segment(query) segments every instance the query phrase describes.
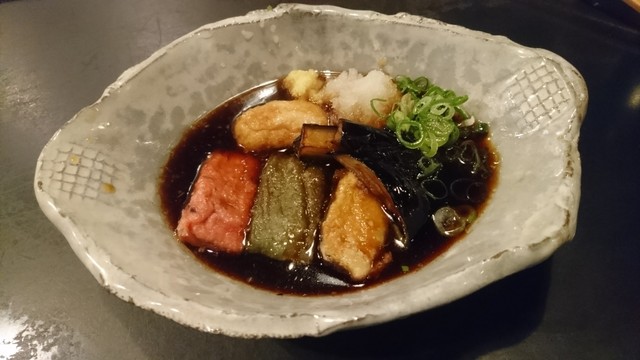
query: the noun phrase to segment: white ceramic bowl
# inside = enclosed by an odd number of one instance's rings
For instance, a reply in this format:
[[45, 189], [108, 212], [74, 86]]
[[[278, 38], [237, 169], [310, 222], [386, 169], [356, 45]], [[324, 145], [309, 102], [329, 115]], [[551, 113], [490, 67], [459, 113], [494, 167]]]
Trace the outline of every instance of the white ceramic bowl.
[[[548, 51], [520, 46], [505, 38], [402, 13], [392, 16], [333, 7], [287, 4], [268, 10], [261, 10], [201, 27], [177, 40], [122, 74], [97, 102], [79, 112], [55, 134], [43, 150], [37, 162], [34, 186], [38, 202], [46, 215], [66, 237], [74, 251], [101, 285], [122, 299], [202, 331], [247, 337], [291, 337], [327, 334], [335, 330], [378, 323], [432, 308], [466, 295], [490, 283], [542, 261], [574, 235], [579, 200], [581, 167], [577, 147], [580, 126], [586, 110], [587, 92], [583, 79], [568, 62]], [[389, 74], [426, 75], [439, 84], [470, 96], [467, 108], [478, 118], [490, 123], [501, 162], [498, 186], [487, 208], [467, 236], [423, 269], [376, 287], [340, 296], [308, 297], [280, 296], [236, 282], [203, 266], [173, 238], [160, 210], [156, 181], [169, 153], [187, 127], [203, 114], [239, 91], [285, 74], [293, 68], [343, 70], [352, 67], [364, 71], [382, 66]]]

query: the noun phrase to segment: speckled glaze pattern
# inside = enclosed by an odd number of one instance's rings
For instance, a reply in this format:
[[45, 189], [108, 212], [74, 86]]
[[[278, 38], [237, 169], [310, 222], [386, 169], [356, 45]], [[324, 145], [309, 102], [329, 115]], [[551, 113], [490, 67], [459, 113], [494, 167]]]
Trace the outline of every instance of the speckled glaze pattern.
[[[344, 328], [375, 324], [429, 309], [462, 297], [494, 281], [542, 261], [574, 236], [580, 192], [580, 162], [577, 146], [579, 130], [587, 105], [587, 90], [581, 75], [563, 59], [548, 51], [523, 47], [505, 38], [402, 13], [389, 15], [324, 6], [287, 4], [206, 25], [178, 39], [120, 76], [97, 102], [79, 112], [51, 138], [37, 161], [34, 187], [41, 209], [66, 237], [74, 251], [98, 281], [118, 297], [186, 325], [209, 332], [246, 337], [280, 337], [319, 336]], [[298, 68], [342, 70], [352, 68], [364, 71], [378, 67], [391, 74], [425, 75], [443, 86], [469, 95], [468, 109], [478, 118], [491, 123], [493, 139], [501, 158], [498, 186], [482, 216], [465, 238], [424, 268], [380, 286], [341, 296], [307, 297], [279, 296], [229, 279], [206, 268], [174, 239], [162, 216], [157, 189], [158, 176], [170, 152], [183, 133], [198, 118], [234, 94]]]

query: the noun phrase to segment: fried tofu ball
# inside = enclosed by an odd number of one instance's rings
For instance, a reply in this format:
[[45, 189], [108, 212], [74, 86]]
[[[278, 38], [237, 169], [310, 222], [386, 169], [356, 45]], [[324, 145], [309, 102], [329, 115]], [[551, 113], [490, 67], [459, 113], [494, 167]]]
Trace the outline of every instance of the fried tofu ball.
[[320, 106], [304, 100], [275, 100], [252, 108], [239, 115], [234, 122], [232, 128], [234, 137], [239, 145], [248, 151], [258, 151], [282, 149], [292, 146], [293, 141], [300, 135], [302, 124], [315, 124], [324, 125], [328, 123], [327, 115]]

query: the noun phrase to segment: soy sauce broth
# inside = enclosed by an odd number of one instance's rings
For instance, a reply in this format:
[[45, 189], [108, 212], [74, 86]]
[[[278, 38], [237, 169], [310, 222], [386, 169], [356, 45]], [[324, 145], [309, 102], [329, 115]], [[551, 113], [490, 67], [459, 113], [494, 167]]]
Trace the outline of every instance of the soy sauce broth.
[[[404, 251], [392, 250], [393, 261], [374, 279], [361, 283], [350, 283], [345, 281], [345, 276], [331, 266], [325, 264], [318, 253], [310, 265], [294, 265], [288, 262], [274, 260], [260, 254], [253, 254], [245, 252], [240, 255], [229, 255], [206, 249], [201, 249], [185, 244], [198, 259], [214, 270], [242, 282], [280, 294], [308, 296], [344, 293], [380, 284], [420, 268], [448, 249], [451, 245], [462, 238], [464, 234], [450, 238], [440, 235], [430, 220], [410, 242], [408, 249]], [[159, 179], [159, 194], [165, 219], [172, 230], [176, 229], [182, 210], [188, 199], [190, 187], [195, 180], [200, 165], [213, 150], [233, 150], [242, 151], [235, 142], [231, 129], [232, 120], [242, 111], [266, 101], [291, 99], [279, 80], [249, 90], [229, 100], [205, 115], [186, 131], [171, 153]], [[497, 154], [488, 138], [475, 142], [480, 151], [487, 155], [492, 174], [485, 182], [489, 195], [495, 187], [497, 179]], [[474, 206], [479, 216], [489, 199], [490, 195], [482, 203]], [[455, 177], [458, 170], [454, 168], [443, 172], [443, 177]], [[442, 204], [456, 205], [460, 202], [445, 199]], [[269, 154], [257, 154], [264, 161]], [[328, 167], [337, 166], [332, 163], [327, 163]]]

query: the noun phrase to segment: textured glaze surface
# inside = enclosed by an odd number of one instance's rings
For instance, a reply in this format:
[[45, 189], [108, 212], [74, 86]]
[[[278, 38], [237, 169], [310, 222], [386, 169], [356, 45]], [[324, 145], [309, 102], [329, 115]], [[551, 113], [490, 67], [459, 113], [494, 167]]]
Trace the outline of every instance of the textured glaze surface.
[[[104, 94], [98, 102], [82, 110], [51, 139], [38, 159], [34, 186], [38, 202], [97, 280], [117, 296], [187, 325], [207, 331], [247, 337], [262, 336], [285, 337], [325, 334], [342, 328], [382, 322], [447, 303], [503, 277], [544, 260], [574, 234], [580, 190], [580, 163], [577, 146], [580, 124], [586, 108], [587, 94], [583, 80], [571, 65], [551, 52], [523, 47], [505, 39], [406, 14], [392, 16], [337, 8], [285, 5], [204, 26], [163, 48], [139, 65], [125, 72]], [[237, 283], [206, 269], [173, 239], [161, 216], [156, 186], [158, 176], [170, 150], [185, 129], [202, 114], [243, 89], [280, 76], [295, 68], [343, 69], [353, 67], [363, 71], [380, 66], [391, 74], [427, 75], [439, 84], [470, 95], [469, 110], [492, 126], [494, 142], [501, 156], [500, 180], [492, 201], [469, 235], [425, 268], [382, 286], [338, 297], [306, 298], [279, 296]]]

